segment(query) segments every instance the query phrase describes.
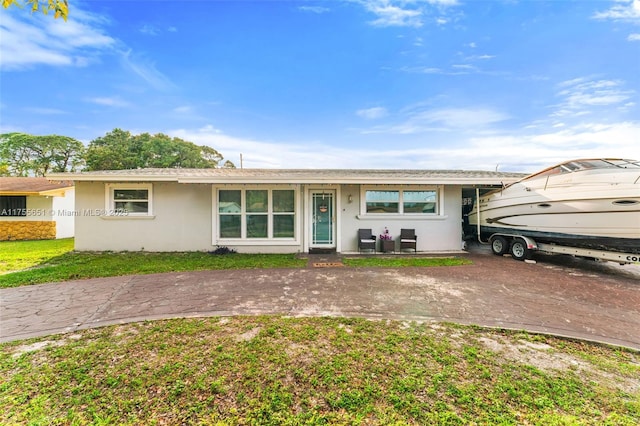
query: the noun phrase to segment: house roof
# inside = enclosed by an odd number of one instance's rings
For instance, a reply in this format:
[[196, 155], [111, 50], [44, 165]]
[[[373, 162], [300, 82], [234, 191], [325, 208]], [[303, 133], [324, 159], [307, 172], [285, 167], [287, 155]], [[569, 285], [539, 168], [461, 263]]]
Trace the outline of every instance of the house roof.
[[0, 195], [26, 195], [59, 196], [64, 195], [66, 190], [74, 186], [73, 181], [69, 180], [53, 181], [51, 179], [43, 177], [0, 177]]
[[240, 169], [227, 168], [205, 169], [161, 168], [148, 168], [144, 169], [95, 171], [72, 173], [54, 173], [46, 176], [50, 179], [61, 179], [77, 181], [136, 182], [170, 181], [182, 183], [252, 183], [337, 184], [448, 184], [473, 185], [497, 185], [516, 181], [527, 175], [519, 173], [454, 170], [411, 170], [389, 169]]

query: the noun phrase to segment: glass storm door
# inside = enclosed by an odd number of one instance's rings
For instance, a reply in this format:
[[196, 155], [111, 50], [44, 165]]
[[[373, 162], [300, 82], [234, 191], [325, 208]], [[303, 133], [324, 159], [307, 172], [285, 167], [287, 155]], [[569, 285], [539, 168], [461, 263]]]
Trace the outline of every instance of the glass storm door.
[[312, 200], [311, 204], [312, 210], [312, 215], [311, 220], [312, 228], [311, 247], [320, 248], [331, 248], [335, 247], [335, 208], [334, 204], [335, 196], [335, 191], [330, 190], [326, 190], [321, 192], [312, 192], [311, 195]]

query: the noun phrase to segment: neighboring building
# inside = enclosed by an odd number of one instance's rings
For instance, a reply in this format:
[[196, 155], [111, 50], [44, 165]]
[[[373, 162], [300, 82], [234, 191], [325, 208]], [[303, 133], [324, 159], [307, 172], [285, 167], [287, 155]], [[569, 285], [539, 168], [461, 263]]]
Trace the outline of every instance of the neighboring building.
[[497, 186], [517, 180], [524, 175], [509, 173], [465, 171], [393, 170], [293, 170], [271, 169], [138, 169], [129, 170], [50, 174], [47, 178], [73, 180], [76, 188], [75, 245], [77, 250], [152, 251], [208, 251], [222, 245], [240, 252], [263, 253], [285, 253], [308, 252], [320, 249], [341, 252], [356, 252], [358, 248], [357, 234], [359, 228], [370, 228], [376, 236], [387, 228], [396, 239], [402, 228], [414, 228], [418, 237], [417, 250], [422, 252], [457, 251], [461, 249], [463, 198], [463, 190], [472, 192], [476, 186]]
[[74, 236], [74, 191], [73, 182], [69, 181], [53, 182], [49, 179], [41, 177], [0, 177], [0, 241], [15, 240], [29, 240], [67, 238]]

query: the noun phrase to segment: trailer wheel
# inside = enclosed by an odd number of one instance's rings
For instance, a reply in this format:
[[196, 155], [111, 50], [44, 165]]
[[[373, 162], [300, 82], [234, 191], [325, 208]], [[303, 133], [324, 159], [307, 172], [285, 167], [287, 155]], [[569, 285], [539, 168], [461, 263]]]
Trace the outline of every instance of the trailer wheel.
[[524, 260], [530, 256], [530, 252], [525, 241], [519, 238], [516, 238], [511, 245], [510, 251], [513, 258], [517, 260]]
[[491, 246], [492, 252], [496, 255], [500, 255], [500, 256], [504, 254], [508, 251], [509, 247], [509, 245], [505, 237], [499, 236], [495, 236], [491, 241]]

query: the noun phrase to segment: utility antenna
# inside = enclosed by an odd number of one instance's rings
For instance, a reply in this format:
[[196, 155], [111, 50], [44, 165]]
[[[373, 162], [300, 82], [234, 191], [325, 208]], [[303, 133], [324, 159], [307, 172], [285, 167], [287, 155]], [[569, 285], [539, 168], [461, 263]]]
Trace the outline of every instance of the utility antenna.
[[240, 153], [240, 168], [243, 169], [243, 155], [244, 154]]
[[497, 172], [500, 165], [499, 163], [498, 163], [495, 168], [495, 172]]

